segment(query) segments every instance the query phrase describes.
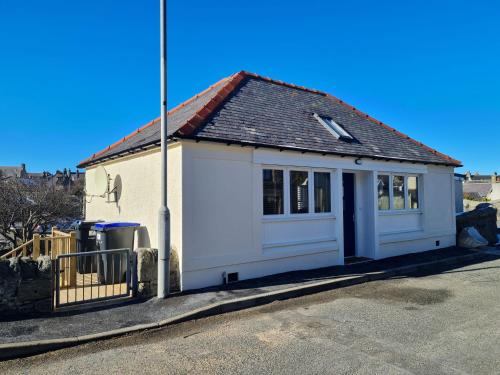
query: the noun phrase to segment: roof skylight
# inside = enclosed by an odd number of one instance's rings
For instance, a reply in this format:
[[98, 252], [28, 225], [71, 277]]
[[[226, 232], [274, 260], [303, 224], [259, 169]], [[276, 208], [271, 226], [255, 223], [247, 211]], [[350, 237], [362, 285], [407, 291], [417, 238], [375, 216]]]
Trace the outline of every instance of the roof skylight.
[[333, 135], [338, 139], [349, 140], [353, 140], [353, 138], [343, 127], [338, 124], [332, 119], [329, 117], [323, 116], [317, 115], [319, 114], [314, 113], [314, 117]]

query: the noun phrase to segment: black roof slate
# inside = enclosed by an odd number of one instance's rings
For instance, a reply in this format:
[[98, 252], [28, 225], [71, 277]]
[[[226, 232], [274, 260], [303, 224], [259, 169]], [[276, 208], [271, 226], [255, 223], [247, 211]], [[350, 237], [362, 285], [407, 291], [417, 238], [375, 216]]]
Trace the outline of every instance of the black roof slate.
[[[219, 142], [238, 143], [285, 149], [293, 149], [331, 154], [346, 155], [405, 161], [451, 165], [459, 165], [459, 162], [437, 152], [377, 122], [335, 98], [324, 93], [274, 81], [248, 73], [244, 75], [236, 87], [193, 131], [188, 134], [181, 129], [197, 112], [220, 93], [220, 86], [214, 86], [169, 113], [168, 118], [168, 132], [171, 137], [186, 138]], [[79, 167], [85, 166], [110, 157], [158, 143], [160, 139], [160, 125], [157, 119], [139, 131], [106, 150], [81, 163]], [[313, 117], [314, 113], [332, 118], [354, 137], [353, 141], [338, 140]]]

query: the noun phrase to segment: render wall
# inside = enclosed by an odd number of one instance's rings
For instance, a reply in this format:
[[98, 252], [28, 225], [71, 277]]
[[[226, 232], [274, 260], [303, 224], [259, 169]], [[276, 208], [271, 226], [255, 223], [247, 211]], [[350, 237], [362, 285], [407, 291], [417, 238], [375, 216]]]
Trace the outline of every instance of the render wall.
[[[86, 174], [86, 188], [88, 195], [86, 199], [86, 220], [92, 220], [99, 219], [107, 221], [116, 221], [139, 222], [143, 228], [136, 237], [136, 247], [158, 248], [158, 211], [160, 204], [160, 151], [156, 150], [139, 153], [123, 158], [101, 164], [105, 168], [111, 179], [110, 184], [111, 188], [118, 184], [119, 193], [116, 198], [114, 194], [105, 197], [91, 196], [95, 192], [94, 181], [96, 167], [88, 167]], [[168, 171], [169, 175], [168, 188], [168, 202], [171, 218], [171, 243], [179, 252], [181, 248], [181, 206], [182, 192], [181, 188], [182, 178], [182, 146], [177, 143], [169, 145]]]
[[[240, 279], [253, 278], [282, 272], [331, 266], [343, 263], [342, 172], [355, 173], [356, 197], [356, 255], [375, 259], [455, 245], [454, 187], [453, 168], [406, 163], [364, 160], [357, 164], [354, 158], [326, 156], [316, 154], [268, 150], [203, 142], [182, 141], [169, 147], [169, 206], [171, 213], [172, 244], [179, 253], [182, 290], [186, 290], [221, 284], [223, 272], [238, 272]], [[103, 164], [113, 180], [120, 176], [122, 188], [118, 202], [98, 197], [88, 198], [87, 219], [136, 221], [144, 225], [146, 234], [136, 246], [157, 248], [157, 212], [159, 205], [159, 187], [160, 151], [151, 151]], [[331, 172], [332, 192], [332, 212], [327, 214], [287, 215], [280, 217], [265, 217], [262, 212], [262, 168], [274, 167], [286, 169], [307, 169]], [[378, 173], [404, 173], [420, 176], [421, 209], [414, 212], [378, 212], [376, 186]], [[95, 168], [89, 168], [87, 176], [87, 190], [91, 190]]]
[[[463, 186], [463, 182], [461, 178], [456, 178], [454, 179], [455, 189], [455, 212], [458, 213], [464, 212], [464, 203]], [[499, 192], [500, 194], [500, 189]]]
[[376, 258], [382, 258], [416, 252], [452, 246], [456, 244], [455, 207], [455, 192], [454, 171], [452, 167], [438, 166], [426, 166], [426, 172], [421, 175], [420, 183], [421, 209], [411, 212], [385, 212], [379, 211], [378, 218], [379, 247]]
[[[182, 286], [183, 290], [221, 284], [223, 272], [238, 272], [241, 280], [282, 272], [343, 264], [342, 172], [354, 173], [356, 181], [356, 255], [375, 259], [455, 245], [453, 168], [364, 160], [358, 166], [353, 158], [347, 158], [258, 149], [209, 143], [183, 142], [183, 225]], [[262, 170], [266, 167], [277, 167], [285, 169], [305, 169], [331, 171], [332, 181], [332, 213], [325, 215], [285, 215], [281, 217], [265, 217], [262, 213]], [[416, 174], [420, 177], [421, 208], [415, 212], [378, 212], [376, 181], [378, 172]]]
[[183, 290], [207, 286], [221, 284], [223, 272], [238, 272], [240, 279], [247, 279], [291, 270], [315, 268], [339, 264], [336, 222], [333, 214], [306, 220], [302, 217], [274, 219], [264, 218], [262, 214], [262, 165], [254, 161], [255, 153], [254, 148], [231, 147], [205, 143], [184, 143], [184, 207], [183, 226], [185, 230], [183, 236], [182, 284]]

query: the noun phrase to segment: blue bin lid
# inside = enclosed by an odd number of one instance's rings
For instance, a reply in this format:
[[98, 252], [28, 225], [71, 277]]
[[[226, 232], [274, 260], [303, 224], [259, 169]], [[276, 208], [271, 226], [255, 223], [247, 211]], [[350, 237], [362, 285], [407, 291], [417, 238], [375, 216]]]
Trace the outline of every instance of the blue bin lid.
[[139, 223], [125, 222], [103, 222], [101, 223], [97, 223], [94, 225], [94, 229], [98, 230], [102, 230], [114, 228], [127, 227], [137, 227], [141, 225]]

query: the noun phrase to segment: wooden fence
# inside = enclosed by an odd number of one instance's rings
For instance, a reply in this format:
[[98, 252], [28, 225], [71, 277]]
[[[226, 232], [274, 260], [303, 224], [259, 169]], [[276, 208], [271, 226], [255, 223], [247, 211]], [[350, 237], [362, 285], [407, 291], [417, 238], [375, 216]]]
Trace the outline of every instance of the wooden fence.
[[[38, 234], [34, 234], [32, 239], [0, 257], [0, 259], [4, 259], [13, 258], [21, 255], [26, 256], [30, 256], [35, 260], [41, 255], [49, 255], [53, 261], [59, 255], [77, 252], [76, 239], [76, 233], [73, 231], [69, 233], [63, 232], [53, 228], [50, 235], [43, 237]], [[77, 278], [77, 266], [75, 257], [61, 259], [61, 287], [75, 286]]]

